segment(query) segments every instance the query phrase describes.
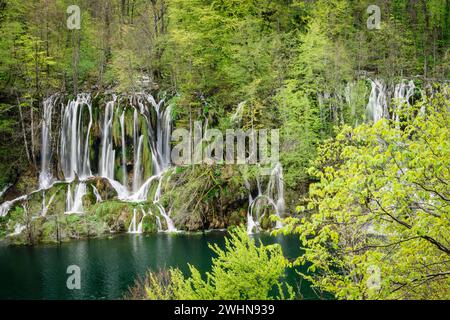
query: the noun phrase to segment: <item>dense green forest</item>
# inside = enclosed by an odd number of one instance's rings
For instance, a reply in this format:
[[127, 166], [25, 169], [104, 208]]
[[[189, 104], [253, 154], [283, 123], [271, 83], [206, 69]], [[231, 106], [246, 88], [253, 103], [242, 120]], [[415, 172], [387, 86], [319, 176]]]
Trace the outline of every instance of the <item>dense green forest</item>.
[[[164, 212], [158, 217], [147, 215], [143, 210], [168, 210], [174, 222], [173, 228], [190, 231], [246, 225], [255, 195], [261, 196], [258, 166], [236, 166], [219, 163], [175, 167], [170, 175], [162, 176], [143, 206], [120, 200], [104, 179], [96, 178], [83, 201], [87, 215], [64, 215], [66, 184], [55, 184], [44, 215], [45, 194], [33, 193], [38, 187], [42, 160], [45, 99], [54, 95], [65, 104], [86, 91], [92, 96], [92, 129], [87, 148], [98, 149], [104, 144], [107, 103], [113, 94], [137, 97], [146, 91], [169, 105], [173, 128], [192, 128], [197, 121], [213, 129], [279, 129], [282, 173], [274, 169], [267, 188], [282, 180], [283, 211], [274, 217], [270, 201], [257, 206], [260, 229], [299, 237], [305, 253], [293, 261], [286, 260], [278, 246], [258, 246], [241, 227], [232, 232], [225, 250], [216, 247], [212, 273], [203, 275], [191, 265], [192, 276], [186, 278], [177, 268], [150, 273], [148, 279], [132, 292], [132, 297], [155, 299], [232, 299], [301, 298], [283, 279], [284, 270], [307, 265], [308, 271], [297, 274], [321, 293], [340, 299], [450, 299], [450, 45], [450, 0], [111, 0], [0, 0], [0, 186], [2, 203], [30, 193], [27, 204], [10, 208], [0, 216], [0, 237], [17, 244], [36, 244], [126, 231], [142, 210], [143, 232], [156, 232], [158, 223], [168, 230], [172, 227]], [[133, 113], [124, 107], [121, 121], [119, 112], [111, 116], [111, 145], [117, 147], [134, 138], [133, 149], [117, 151], [112, 170], [116, 177], [126, 181], [137, 153], [136, 130], [151, 131], [153, 112], [146, 121], [133, 119]], [[142, 158], [143, 177], [152, 176], [151, 134], [143, 137]], [[80, 28], [68, 29], [71, 4], [80, 7]], [[380, 8], [380, 28], [369, 28], [370, 4]], [[51, 135], [60, 139], [63, 115], [52, 121]], [[49, 170], [59, 177], [65, 169], [54, 163]], [[62, 146], [54, 141], [49, 149], [59, 153]], [[19, 220], [27, 232], [15, 230]], [[91, 150], [91, 162], [100, 162]], [[95, 201], [97, 188], [103, 201]], [[380, 274], [380, 281], [367, 285]], [[276, 221], [283, 225], [274, 229]]]

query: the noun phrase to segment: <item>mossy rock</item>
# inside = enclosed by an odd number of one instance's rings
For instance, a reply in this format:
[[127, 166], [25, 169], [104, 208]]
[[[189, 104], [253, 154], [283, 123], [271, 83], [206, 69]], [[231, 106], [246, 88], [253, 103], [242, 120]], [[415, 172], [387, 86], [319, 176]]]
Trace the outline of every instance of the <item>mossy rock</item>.
[[246, 222], [246, 213], [243, 209], [242, 211], [233, 211], [230, 215], [228, 221], [228, 225], [239, 225]]
[[152, 215], [147, 215], [143, 217], [142, 224], [143, 233], [157, 233], [158, 231], [158, 227], [156, 219], [156, 216]]

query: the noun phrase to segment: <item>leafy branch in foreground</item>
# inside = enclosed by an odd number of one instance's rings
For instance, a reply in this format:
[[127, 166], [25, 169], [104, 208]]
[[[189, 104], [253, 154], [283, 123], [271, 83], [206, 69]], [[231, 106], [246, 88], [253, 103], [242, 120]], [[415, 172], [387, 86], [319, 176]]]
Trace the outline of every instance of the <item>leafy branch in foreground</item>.
[[286, 269], [289, 264], [282, 252], [281, 246], [277, 244], [264, 246], [261, 242], [257, 246], [255, 240], [251, 239], [244, 228], [238, 226], [225, 240], [225, 250], [221, 249], [217, 244], [209, 246], [218, 256], [212, 259], [212, 272], [206, 272], [206, 279], [194, 266], [189, 265], [191, 275], [186, 278], [179, 269], [175, 268], [158, 272], [150, 272], [141, 288], [144, 294], [140, 294], [133, 289], [132, 298], [141, 298], [154, 300], [159, 299], [167, 300], [174, 299], [206, 299], [210, 300], [221, 299], [239, 300], [246, 299], [292, 299], [294, 295], [293, 288], [283, 281]]
[[450, 299], [450, 127], [450, 114], [448, 97], [437, 95], [420, 103], [401, 114], [401, 123], [384, 119], [372, 125], [368, 124], [353, 128], [345, 127], [334, 141], [327, 142], [321, 149], [312, 173], [318, 177], [319, 182], [311, 186], [307, 208], [298, 208], [305, 213], [303, 218], [290, 218], [284, 232], [298, 234], [307, 253], [297, 259], [297, 263], [310, 265], [311, 274], [303, 274], [316, 288], [333, 294], [340, 299]]

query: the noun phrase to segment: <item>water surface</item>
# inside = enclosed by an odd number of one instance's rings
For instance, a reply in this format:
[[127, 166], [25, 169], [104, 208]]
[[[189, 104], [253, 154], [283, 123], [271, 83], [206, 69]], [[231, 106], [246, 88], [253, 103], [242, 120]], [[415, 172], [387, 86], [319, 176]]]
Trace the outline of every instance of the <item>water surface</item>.
[[[220, 246], [224, 247], [224, 232], [215, 231], [202, 234], [165, 234], [143, 235], [125, 234], [106, 239], [97, 239], [74, 241], [57, 245], [50, 245], [31, 247], [11, 247], [4, 245], [0, 245], [0, 299], [120, 299], [138, 277], [143, 277], [148, 269], [155, 270], [166, 267], [179, 267], [183, 272], [187, 272], [187, 263], [195, 265], [199, 270], [204, 271], [210, 270], [211, 258], [214, 254], [208, 247], [208, 243], [216, 243]], [[272, 237], [268, 235], [255, 236], [260, 239], [266, 244], [277, 242], [282, 245], [284, 254], [290, 258], [298, 256], [300, 252], [298, 240], [293, 237]], [[68, 276], [66, 272], [68, 265], [78, 265], [81, 270], [81, 290], [70, 290], [65, 286]], [[289, 280], [294, 286], [299, 279], [292, 270], [288, 275]], [[306, 297], [312, 294], [307, 285], [303, 282], [301, 292]]]

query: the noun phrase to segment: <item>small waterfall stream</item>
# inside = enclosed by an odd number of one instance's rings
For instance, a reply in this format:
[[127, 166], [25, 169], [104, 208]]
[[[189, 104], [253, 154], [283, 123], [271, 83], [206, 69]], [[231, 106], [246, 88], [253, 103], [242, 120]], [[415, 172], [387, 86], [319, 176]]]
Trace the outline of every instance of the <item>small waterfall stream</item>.
[[[275, 215], [280, 219], [285, 210], [284, 195], [284, 190], [283, 173], [281, 163], [277, 162], [273, 168], [270, 175], [265, 192], [263, 194], [261, 183], [261, 178], [256, 178], [258, 194], [254, 199], [251, 194], [250, 182], [244, 181], [246, 186], [249, 191], [249, 205], [247, 213], [247, 231], [249, 234], [261, 231], [261, 223], [262, 219], [266, 214], [266, 208], [263, 206], [264, 202], [270, 205], [274, 210]], [[276, 221], [275, 228], [281, 228], [282, 224], [281, 221]]]
[[114, 115], [114, 107], [116, 100], [115, 94], [112, 101], [107, 102], [105, 110], [105, 114], [104, 119], [102, 130], [102, 139], [100, 160], [99, 167], [99, 175], [106, 178], [110, 179], [114, 179], [115, 150], [113, 149], [112, 132], [112, 126]]
[[366, 111], [369, 119], [375, 122], [383, 118], [392, 119], [399, 123], [399, 112], [404, 104], [405, 105], [410, 106], [411, 99], [414, 94], [415, 86], [413, 80], [407, 81], [403, 80], [399, 83], [392, 87], [386, 85], [382, 80], [376, 79], [373, 80], [369, 79], [371, 86], [371, 90], [368, 103], [366, 107]]
[[43, 114], [41, 139], [41, 169], [39, 177], [39, 188], [47, 188], [51, 185], [52, 181], [52, 174], [50, 169], [51, 157], [51, 143], [52, 113], [54, 104], [57, 97], [56, 95], [53, 95], [43, 101]]
[[68, 185], [66, 203], [66, 214], [72, 214], [74, 213], [79, 214], [84, 212], [83, 205], [83, 198], [87, 191], [86, 184], [83, 182], [79, 182], [74, 190], [74, 194], [72, 195], [70, 184]]
[[[76, 99], [69, 102], [62, 110], [61, 138], [60, 141], [60, 164], [66, 181], [73, 181], [76, 175], [81, 179], [85, 179], [92, 176], [90, 165], [90, 154], [89, 141], [92, 124], [92, 106], [89, 94], [79, 94]], [[88, 123], [85, 127], [85, 117], [88, 116]], [[86, 115], [85, 109], [89, 114]]]

